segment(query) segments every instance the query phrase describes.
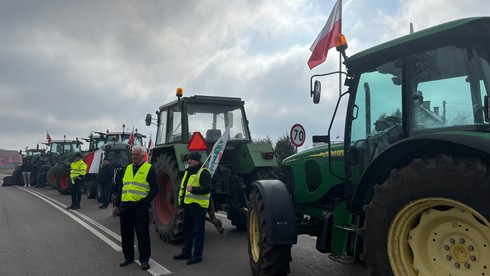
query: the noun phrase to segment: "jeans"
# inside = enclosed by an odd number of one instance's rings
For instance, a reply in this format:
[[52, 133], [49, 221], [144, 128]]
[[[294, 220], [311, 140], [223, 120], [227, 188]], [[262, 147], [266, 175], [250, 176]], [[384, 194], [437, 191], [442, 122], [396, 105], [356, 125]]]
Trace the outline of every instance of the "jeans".
[[[206, 214], [205, 212], [196, 214], [188, 214], [184, 211], [183, 227], [184, 237], [184, 246], [182, 250], [182, 255], [188, 256], [192, 256], [198, 259], [202, 259], [204, 243], [205, 231], [205, 218]], [[194, 248], [194, 254], [191, 254], [193, 246]]]

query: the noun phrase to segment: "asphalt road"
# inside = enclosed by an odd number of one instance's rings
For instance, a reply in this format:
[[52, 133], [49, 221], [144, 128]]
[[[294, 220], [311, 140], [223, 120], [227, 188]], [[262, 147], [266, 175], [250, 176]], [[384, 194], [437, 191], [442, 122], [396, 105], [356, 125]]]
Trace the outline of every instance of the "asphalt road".
[[[168, 244], [160, 240], [156, 232], [151, 231], [152, 249], [151, 268], [147, 271], [142, 271], [137, 263], [124, 268], [117, 266], [123, 259], [120, 246], [119, 219], [111, 216], [110, 209], [99, 210], [97, 200], [82, 198], [81, 210], [69, 211], [64, 209], [70, 202], [70, 196], [64, 196], [49, 187], [41, 188], [27, 188], [15, 186], [0, 187], [0, 270], [2, 275], [168, 275], [252, 275], [248, 261], [246, 233], [235, 229], [223, 215], [218, 214], [224, 223], [225, 233], [219, 234], [211, 224], [207, 223], [204, 256], [203, 262], [192, 266], [187, 266], [184, 261], [175, 261], [171, 257], [180, 252], [181, 245]], [[292, 249], [291, 275], [311, 276], [328, 275], [359, 276], [368, 275], [367, 271], [362, 265], [345, 265], [331, 261], [327, 256], [316, 251], [314, 238], [307, 236], [300, 236], [298, 243]], [[0, 181], [4, 175], [0, 175]]]

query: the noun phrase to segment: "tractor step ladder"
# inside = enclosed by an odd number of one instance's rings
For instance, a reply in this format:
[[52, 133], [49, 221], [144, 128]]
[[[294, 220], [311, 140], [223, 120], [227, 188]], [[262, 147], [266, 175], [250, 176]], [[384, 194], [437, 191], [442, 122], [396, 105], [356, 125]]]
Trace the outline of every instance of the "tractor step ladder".
[[[359, 218], [358, 216], [354, 218], [355, 224], [335, 224], [334, 228], [340, 229], [340, 230], [355, 234], [354, 249], [354, 256], [357, 251], [358, 240], [359, 236]], [[348, 254], [330, 254], [328, 257], [334, 261], [346, 264], [353, 264], [356, 262], [355, 257], [347, 255]]]

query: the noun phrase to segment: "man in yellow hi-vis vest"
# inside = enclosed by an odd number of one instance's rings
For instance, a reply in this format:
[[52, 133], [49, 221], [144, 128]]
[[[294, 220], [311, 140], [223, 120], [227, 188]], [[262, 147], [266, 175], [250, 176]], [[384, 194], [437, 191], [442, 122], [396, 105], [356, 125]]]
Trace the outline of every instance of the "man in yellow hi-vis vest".
[[81, 183], [83, 179], [87, 172], [87, 167], [86, 163], [82, 160], [82, 156], [79, 152], [75, 158], [75, 159], [70, 165], [70, 176], [72, 184], [71, 196], [72, 204], [65, 209], [80, 209], [81, 193]]
[[143, 160], [146, 150], [143, 146], [132, 146], [132, 164], [127, 166], [123, 179], [123, 184], [120, 188], [112, 210], [113, 216], [120, 215], [120, 225], [123, 253], [125, 260], [119, 264], [122, 268], [134, 262], [134, 234], [136, 233], [138, 244], [139, 260], [141, 264], [141, 269], [146, 270], [150, 268], [149, 261], [151, 253], [151, 248], [149, 230], [149, 210], [150, 204], [158, 191], [158, 184], [156, 172], [152, 165]]
[[[183, 217], [183, 223], [184, 245], [180, 254], [174, 256], [174, 259], [189, 259], [186, 263], [188, 265], [196, 264], [202, 261], [202, 257], [204, 244], [205, 228], [205, 219], [210, 200], [210, 194], [212, 189], [211, 182], [211, 175], [208, 169], [204, 168], [201, 162], [201, 154], [197, 151], [192, 151], [187, 159], [188, 166], [182, 179], [181, 186], [179, 192], [179, 204], [184, 208]], [[194, 252], [191, 251], [194, 246]]]

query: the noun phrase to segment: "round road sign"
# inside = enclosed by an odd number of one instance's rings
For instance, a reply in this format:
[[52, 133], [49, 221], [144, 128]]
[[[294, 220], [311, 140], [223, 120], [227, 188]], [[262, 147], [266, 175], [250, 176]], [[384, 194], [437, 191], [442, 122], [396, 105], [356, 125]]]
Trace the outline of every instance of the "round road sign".
[[305, 141], [306, 137], [306, 133], [302, 125], [298, 124], [294, 124], [296, 125], [293, 125], [290, 132], [290, 136], [291, 142], [294, 146], [299, 147], [303, 145]]

